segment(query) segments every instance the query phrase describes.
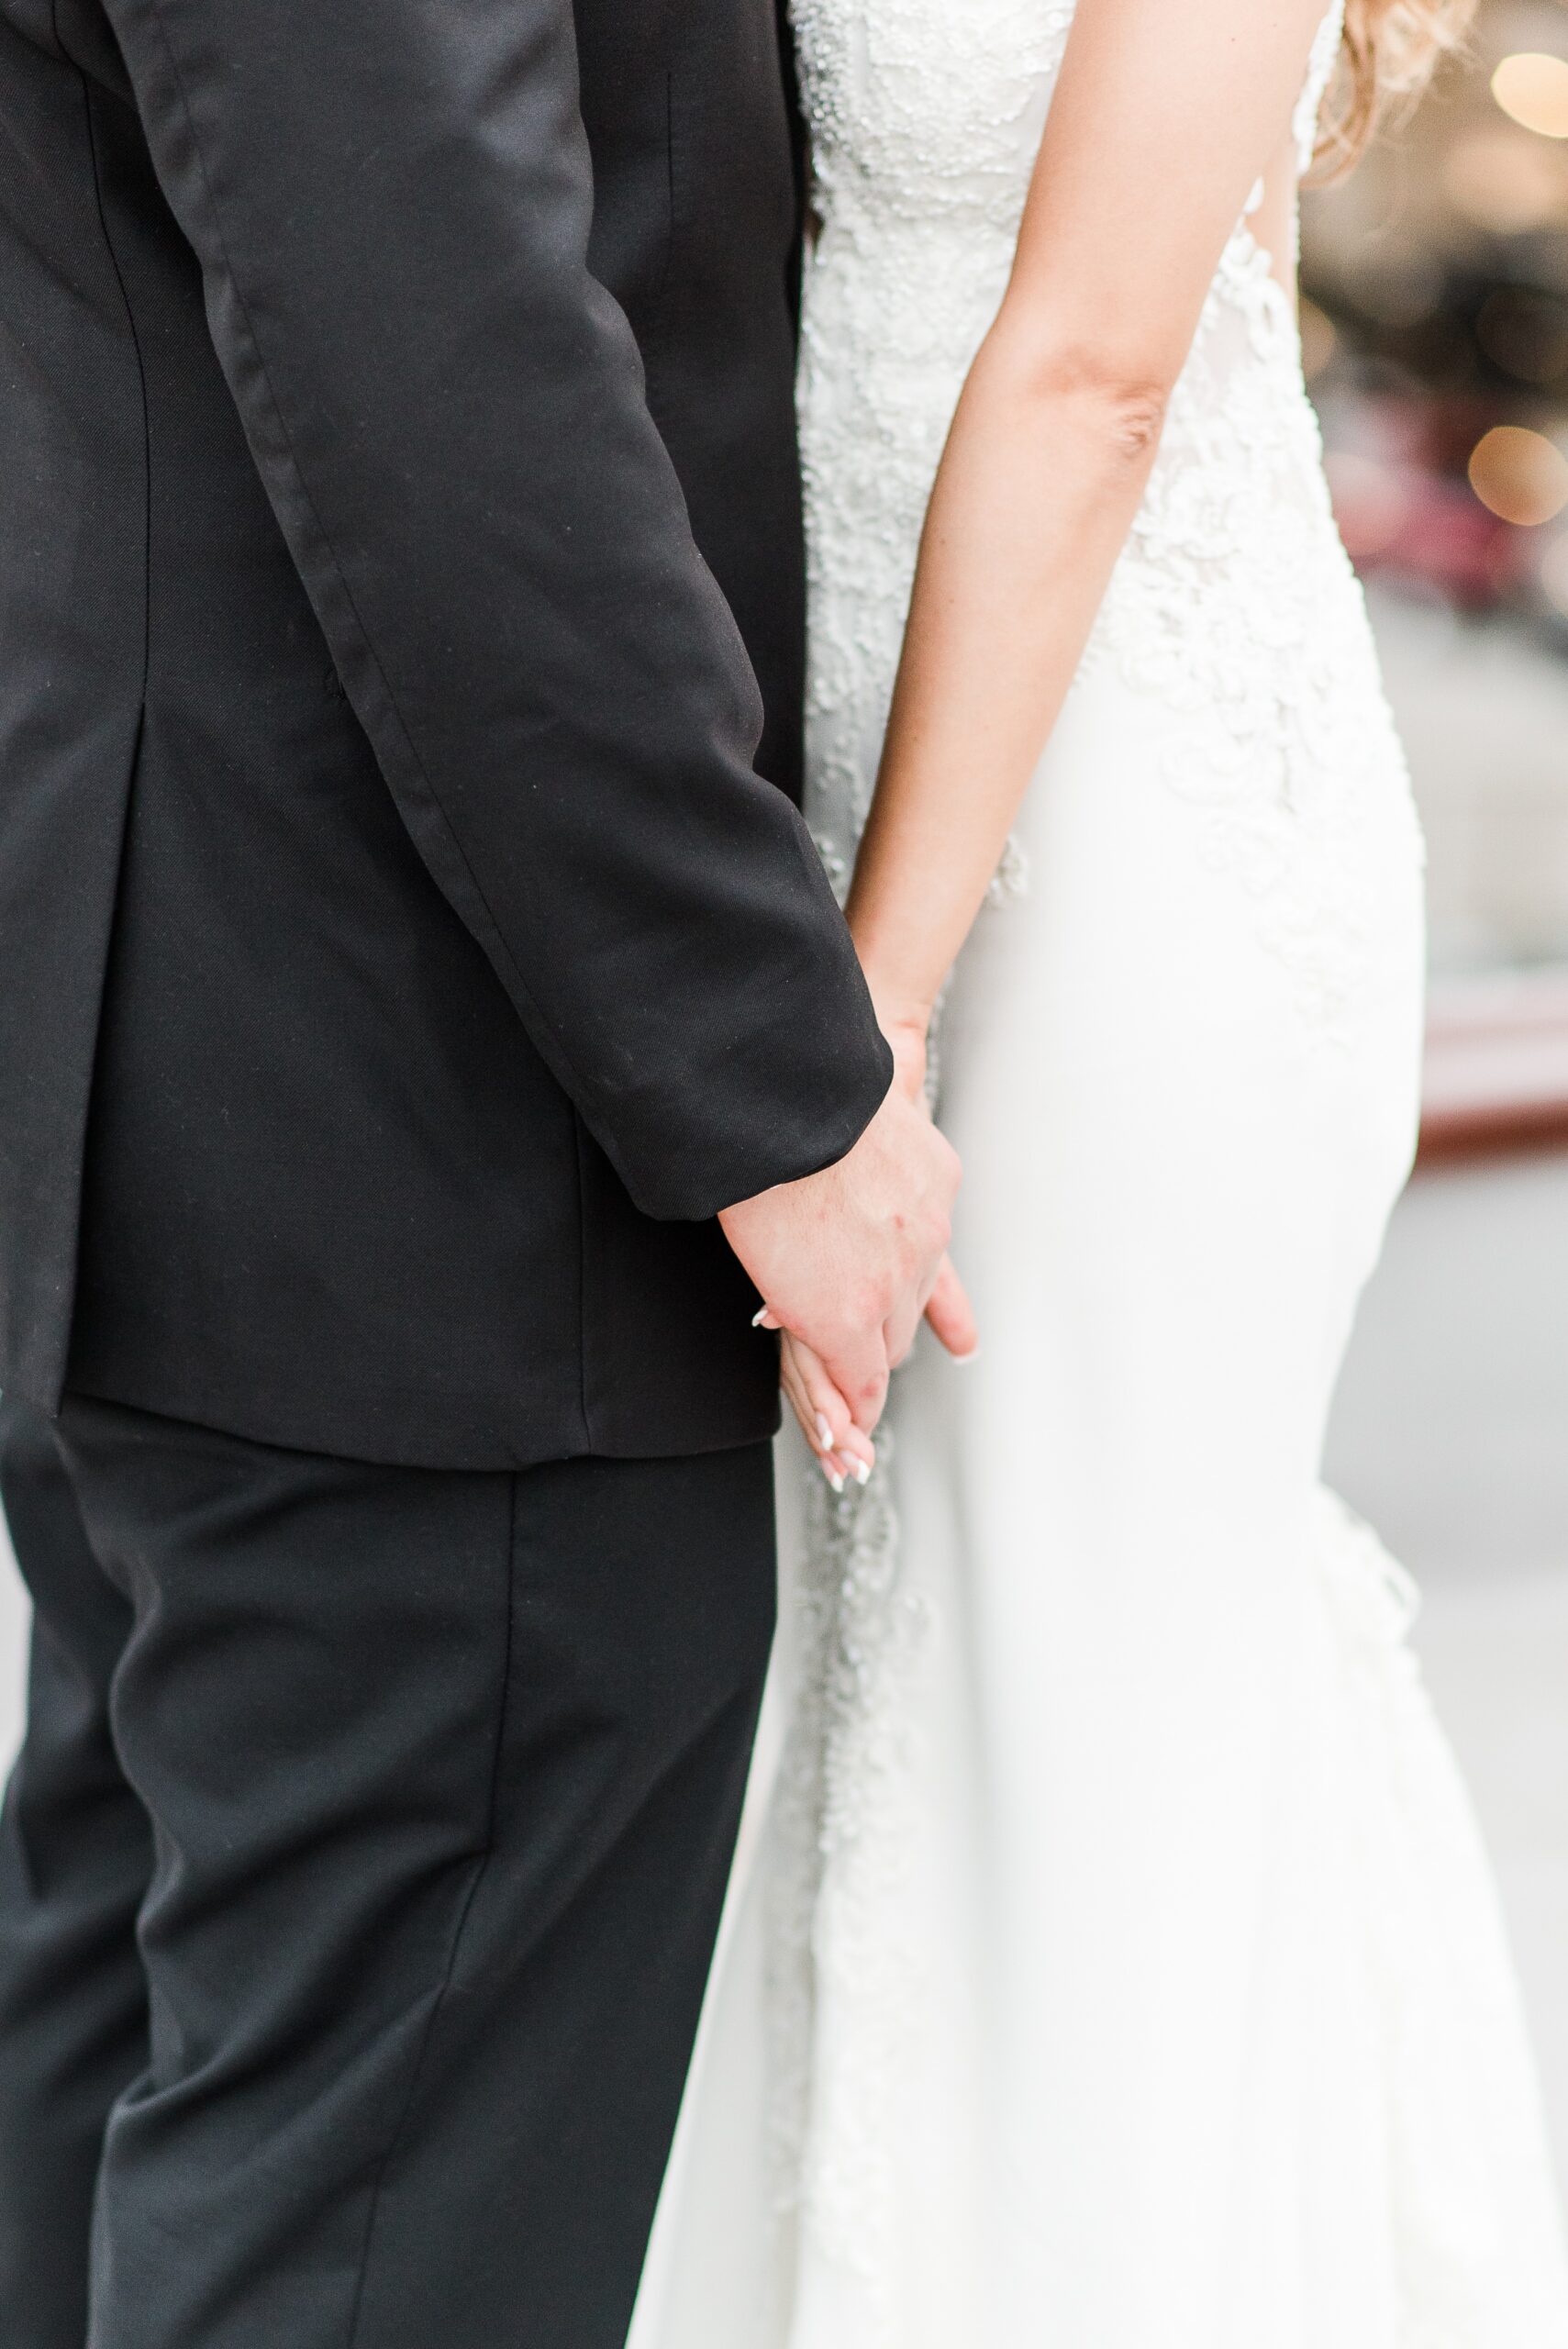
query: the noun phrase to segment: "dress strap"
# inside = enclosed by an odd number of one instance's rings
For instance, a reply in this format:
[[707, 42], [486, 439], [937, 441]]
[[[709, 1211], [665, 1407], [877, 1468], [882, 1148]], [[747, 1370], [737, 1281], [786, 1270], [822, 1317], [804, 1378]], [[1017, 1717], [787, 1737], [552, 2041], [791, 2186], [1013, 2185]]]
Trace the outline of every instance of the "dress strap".
[[1306, 173], [1316, 151], [1321, 107], [1336, 69], [1345, 29], [1345, 0], [1336, 0], [1319, 28], [1312, 47], [1306, 81], [1292, 121], [1300, 171]]

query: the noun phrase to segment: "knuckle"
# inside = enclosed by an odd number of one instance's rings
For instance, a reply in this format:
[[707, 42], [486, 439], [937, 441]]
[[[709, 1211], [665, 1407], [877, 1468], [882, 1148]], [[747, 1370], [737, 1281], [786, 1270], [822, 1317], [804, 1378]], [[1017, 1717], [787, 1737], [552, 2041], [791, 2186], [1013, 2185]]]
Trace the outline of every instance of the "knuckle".
[[923, 1260], [928, 1264], [945, 1255], [951, 1237], [951, 1221], [946, 1210], [935, 1206], [924, 1219], [918, 1237], [919, 1252]]
[[847, 1296], [834, 1316], [823, 1351], [831, 1365], [862, 1348], [869, 1333], [877, 1324], [877, 1317], [872, 1308], [863, 1305], [858, 1293], [852, 1297]]
[[892, 1283], [886, 1279], [867, 1277], [856, 1284], [852, 1291], [852, 1317], [856, 1329], [862, 1330], [879, 1328], [886, 1317], [891, 1302]]

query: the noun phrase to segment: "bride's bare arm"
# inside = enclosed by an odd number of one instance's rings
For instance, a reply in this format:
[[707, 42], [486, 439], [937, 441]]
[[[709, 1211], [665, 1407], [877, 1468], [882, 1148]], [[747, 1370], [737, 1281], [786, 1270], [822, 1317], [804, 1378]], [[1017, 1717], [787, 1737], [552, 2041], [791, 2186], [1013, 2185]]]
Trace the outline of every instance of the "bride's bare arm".
[[1255, 181], [1281, 149], [1325, 0], [1081, 0], [1033, 183], [1010, 288], [963, 391], [930, 504], [883, 767], [850, 901], [851, 921], [885, 1029], [915, 1039], [977, 911], [1035, 765], [1069, 686], [1153, 462], [1168, 395], [1183, 366], [1218, 260]]

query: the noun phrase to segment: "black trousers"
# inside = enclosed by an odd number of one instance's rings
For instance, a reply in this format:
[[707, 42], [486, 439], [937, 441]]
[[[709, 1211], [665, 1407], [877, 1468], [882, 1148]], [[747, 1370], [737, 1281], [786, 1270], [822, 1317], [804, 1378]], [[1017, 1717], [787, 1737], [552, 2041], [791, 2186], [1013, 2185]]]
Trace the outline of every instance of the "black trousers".
[[28, 1734], [0, 1830], [0, 2343], [15, 2349], [620, 2349], [686, 2070], [728, 1866], [773, 1619], [773, 1516], [768, 1446], [683, 1460], [567, 1463], [513, 1475], [378, 1468], [273, 1449], [118, 1408], [72, 1400], [54, 1428], [21, 1407], [0, 1405], [0, 1486], [36, 1611]]

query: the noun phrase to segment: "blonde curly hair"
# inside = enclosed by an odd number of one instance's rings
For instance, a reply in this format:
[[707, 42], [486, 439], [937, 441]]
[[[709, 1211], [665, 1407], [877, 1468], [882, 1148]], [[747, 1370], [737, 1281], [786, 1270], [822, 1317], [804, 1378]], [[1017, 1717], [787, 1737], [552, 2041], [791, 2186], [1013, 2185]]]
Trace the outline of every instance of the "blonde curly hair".
[[1330, 178], [1352, 166], [1385, 117], [1415, 101], [1443, 56], [1463, 47], [1479, 0], [1348, 0], [1340, 68], [1330, 100], [1325, 109], [1314, 177]]

